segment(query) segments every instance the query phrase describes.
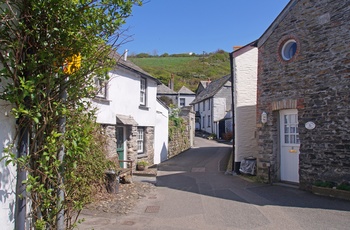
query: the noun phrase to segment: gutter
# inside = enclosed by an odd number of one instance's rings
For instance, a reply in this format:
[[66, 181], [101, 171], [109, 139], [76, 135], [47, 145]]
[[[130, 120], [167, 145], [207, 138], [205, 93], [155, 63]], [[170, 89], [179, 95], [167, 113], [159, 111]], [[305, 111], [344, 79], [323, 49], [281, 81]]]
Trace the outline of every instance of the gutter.
[[235, 137], [235, 133], [234, 114], [234, 78], [233, 59], [233, 52], [231, 52], [230, 54], [229, 52], [230, 62], [230, 66], [231, 84], [231, 96], [232, 104], [231, 102], [232, 116], [232, 132], [233, 134], [232, 139], [233, 137], [232, 146], [232, 173], [234, 173], [234, 171], [237, 175], [239, 172], [239, 167], [240, 162], [235, 162], [235, 140], [234, 142]]

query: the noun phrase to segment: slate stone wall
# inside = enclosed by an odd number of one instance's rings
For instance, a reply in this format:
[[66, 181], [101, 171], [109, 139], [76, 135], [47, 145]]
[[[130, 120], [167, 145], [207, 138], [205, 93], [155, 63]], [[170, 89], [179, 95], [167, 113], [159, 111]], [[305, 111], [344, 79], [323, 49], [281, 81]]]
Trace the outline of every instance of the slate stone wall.
[[[172, 129], [173, 126], [173, 131], [169, 131], [169, 135], [172, 135], [169, 137], [168, 148], [168, 155], [167, 157], [168, 159], [175, 156], [188, 149], [191, 148], [191, 139], [193, 139], [193, 137], [191, 137], [191, 132], [194, 132], [194, 124], [190, 124], [193, 123], [194, 118], [194, 114], [190, 113], [185, 116], [182, 116], [184, 122], [182, 126], [183, 127], [174, 128], [174, 125], [170, 119], [169, 122], [169, 129]], [[193, 133], [192, 136], [194, 135]]]
[[[147, 161], [149, 165], [153, 165], [154, 161], [154, 127], [144, 127], [144, 153], [146, 153], [139, 158], [137, 151], [137, 126], [125, 126], [125, 131], [126, 135], [125, 139], [126, 143], [126, 159], [134, 162], [133, 166], [133, 170], [136, 170], [136, 166], [137, 160], [141, 159]], [[111, 158], [117, 156], [117, 150], [116, 127], [115, 125], [103, 125], [104, 130], [107, 137], [106, 144], [107, 157]]]
[[[258, 174], [267, 181], [270, 167], [272, 180], [279, 180], [279, 141], [278, 118], [280, 109], [298, 108], [300, 141], [301, 141], [299, 161], [300, 188], [309, 189], [316, 180], [336, 182], [338, 184], [345, 182], [350, 182], [350, 35], [350, 5], [348, 1], [338, 0], [300, 0], [293, 6], [285, 17], [278, 25], [270, 36], [259, 48], [257, 124], [258, 128], [259, 147]], [[291, 38], [297, 40], [297, 53], [290, 61], [285, 61], [281, 58], [280, 51], [285, 41]], [[260, 116], [263, 111], [268, 112], [268, 122], [263, 126], [260, 121]], [[316, 128], [312, 130], [306, 129], [304, 124], [309, 121], [316, 123]]]
[[116, 134], [116, 130], [114, 125], [102, 125], [102, 127], [107, 138], [105, 144], [106, 142], [106, 149], [107, 153], [106, 154], [108, 158], [111, 158], [116, 156], [117, 154], [116, 150], [117, 148]]

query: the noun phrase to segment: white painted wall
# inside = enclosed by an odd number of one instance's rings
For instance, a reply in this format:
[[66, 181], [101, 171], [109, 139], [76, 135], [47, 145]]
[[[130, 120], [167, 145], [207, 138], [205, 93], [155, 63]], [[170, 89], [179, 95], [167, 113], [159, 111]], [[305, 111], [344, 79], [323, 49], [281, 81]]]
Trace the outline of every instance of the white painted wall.
[[191, 102], [195, 99], [195, 95], [181, 95], [180, 93], [178, 101], [178, 107], [182, 107], [180, 105], [180, 99], [183, 98], [185, 99], [185, 106], [189, 106]]
[[93, 104], [98, 108], [97, 117], [97, 122], [104, 124], [116, 124], [116, 114], [129, 115], [133, 117], [139, 126], [156, 126], [156, 102], [157, 84], [154, 80], [147, 78], [147, 98], [146, 96], [148, 110], [138, 108], [140, 105], [140, 76], [133, 72], [119, 68], [109, 73], [110, 77], [107, 88], [107, 99], [105, 102], [101, 101]]
[[235, 136], [235, 161], [238, 162], [242, 161], [245, 157], [252, 156], [256, 156], [257, 152], [257, 140], [255, 135], [256, 127], [256, 111], [257, 89], [257, 78], [258, 56], [258, 49], [255, 47], [248, 46], [241, 51], [238, 55], [234, 56], [234, 92]]
[[[5, 167], [5, 162], [4, 160], [0, 162], [0, 223], [1, 229], [14, 229], [15, 205], [16, 178], [16, 167], [12, 166], [12, 163]], [[0, 158], [4, 156], [3, 149], [13, 142], [13, 138], [15, 134], [15, 118], [10, 114], [11, 108], [12, 108], [10, 104], [4, 101], [0, 100]]]
[[226, 102], [226, 98], [213, 98], [213, 106], [214, 112], [213, 114], [214, 118], [214, 122], [217, 122], [223, 119], [227, 113]]
[[156, 118], [155, 135], [155, 143], [154, 150], [155, 148], [154, 159], [154, 164], [158, 164], [166, 160], [167, 159], [168, 149], [168, 121], [169, 113], [168, 108], [167, 108], [159, 102], [157, 100], [156, 107]]
[[[213, 104], [211, 103], [212, 99], [210, 98], [211, 99], [207, 99], [201, 102], [200, 103], [201, 124], [201, 128], [200, 129], [209, 133], [212, 133], [213, 131], [213, 116], [212, 112], [213, 106], [212, 106]], [[208, 125], [208, 116], [210, 116], [210, 125]], [[204, 118], [204, 127], [203, 124], [203, 116]], [[202, 105], [205, 103], [205, 106]], [[210, 106], [209, 108], [209, 104], [210, 102]]]

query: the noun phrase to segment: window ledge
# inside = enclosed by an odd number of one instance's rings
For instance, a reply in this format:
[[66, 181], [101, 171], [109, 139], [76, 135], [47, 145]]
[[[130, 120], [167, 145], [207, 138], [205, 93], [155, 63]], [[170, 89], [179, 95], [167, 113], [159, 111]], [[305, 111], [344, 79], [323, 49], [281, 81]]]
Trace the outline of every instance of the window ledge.
[[110, 103], [111, 101], [107, 99], [102, 97], [96, 96], [97, 97], [93, 98], [94, 101], [104, 103]]
[[145, 153], [138, 153], [137, 158], [140, 159], [138, 158], [143, 158], [147, 156], [147, 154]]
[[140, 109], [148, 111], [150, 108], [146, 106], [142, 105], [140, 105], [139, 108]]

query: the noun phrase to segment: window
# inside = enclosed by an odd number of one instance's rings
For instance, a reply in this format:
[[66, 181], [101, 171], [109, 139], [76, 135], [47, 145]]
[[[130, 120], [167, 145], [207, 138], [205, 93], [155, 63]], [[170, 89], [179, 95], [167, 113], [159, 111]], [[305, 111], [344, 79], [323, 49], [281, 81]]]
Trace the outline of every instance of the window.
[[203, 124], [202, 122], [202, 128], [205, 128], [205, 117], [204, 115], [202, 120]]
[[211, 117], [212, 116], [208, 115], [208, 127], [212, 126], [211, 125]]
[[140, 104], [142, 105], [146, 105], [146, 80], [145, 78], [141, 78], [140, 81]]
[[211, 103], [209, 102], [211, 102], [209, 98], [208, 103], [208, 110], [212, 109], [211, 108]]
[[103, 80], [98, 78], [99, 77], [95, 77], [94, 80], [95, 87], [97, 92], [96, 95], [98, 97], [102, 98], [106, 98], [107, 94], [106, 96], [106, 85]]
[[283, 60], [288, 61], [296, 54], [297, 48], [297, 42], [293, 39], [289, 39], [291, 40], [286, 41], [283, 46], [281, 50], [281, 55], [283, 59]]
[[205, 101], [203, 101], [203, 111], [205, 111]]
[[137, 131], [138, 131], [137, 134], [137, 152], [138, 154], [142, 154], [144, 151], [144, 129], [142, 128], [138, 128]]
[[185, 98], [180, 98], [180, 107], [186, 106], [185, 105]]
[[289, 114], [291, 115], [284, 115], [284, 143], [287, 144], [300, 144], [299, 134], [298, 125], [298, 115], [294, 114]]

